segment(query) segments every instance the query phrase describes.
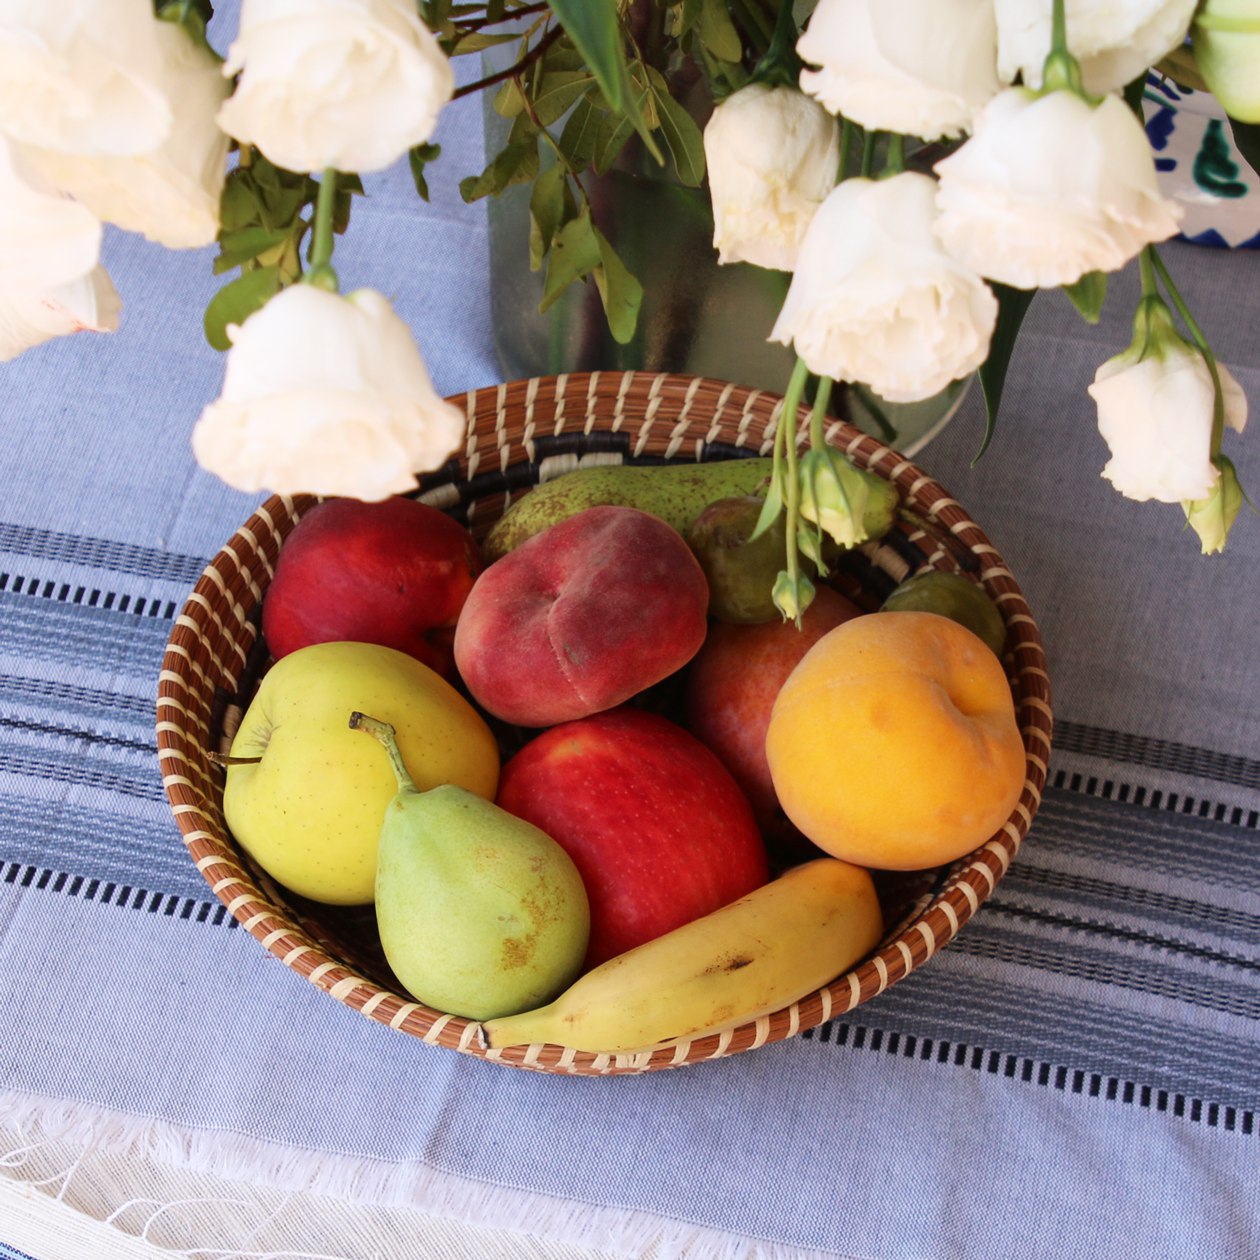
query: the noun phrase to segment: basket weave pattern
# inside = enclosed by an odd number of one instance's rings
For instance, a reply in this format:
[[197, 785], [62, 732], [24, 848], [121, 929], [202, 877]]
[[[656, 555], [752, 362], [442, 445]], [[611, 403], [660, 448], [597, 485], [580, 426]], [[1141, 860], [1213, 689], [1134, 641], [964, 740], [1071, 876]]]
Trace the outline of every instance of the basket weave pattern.
[[[212, 890], [247, 931], [286, 965], [363, 1015], [434, 1044], [526, 1069], [577, 1074], [639, 1073], [738, 1053], [792, 1036], [854, 1009], [919, 967], [957, 934], [1002, 878], [1037, 810], [1046, 776], [1052, 721], [1046, 663], [1038, 630], [1014, 578], [993, 546], [956, 500], [915, 465], [853, 427], [834, 421], [827, 438], [854, 461], [895, 483], [921, 527], [903, 525], [904, 537], [927, 557], [920, 566], [973, 572], [1000, 608], [1008, 629], [1006, 663], [1026, 752], [1026, 780], [1020, 801], [1004, 826], [978, 850], [953, 864], [933, 892], [918, 899], [873, 957], [790, 1007], [730, 1031], [639, 1055], [599, 1055], [551, 1045], [486, 1050], [472, 1021], [430, 1009], [362, 974], [374, 969], [349, 955], [342, 942], [308, 911], [301, 911], [235, 846], [222, 817], [223, 772], [206, 754], [225, 751], [266, 659], [257, 631], [260, 605], [284, 539], [316, 499], [272, 497], [234, 534], [199, 579], [172, 631], [159, 680], [156, 732], [164, 787], [190, 855]], [[450, 400], [466, 409], [466, 449], [441, 472], [424, 479], [421, 498], [465, 517], [476, 535], [483, 535], [519, 491], [578, 462], [714, 457], [714, 445], [728, 453], [768, 454], [783, 401], [777, 396], [713, 380], [629, 372], [539, 378], [469, 392]], [[899, 581], [911, 570], [902, 550], [872, 543], [863, 549], [874, 564]]]

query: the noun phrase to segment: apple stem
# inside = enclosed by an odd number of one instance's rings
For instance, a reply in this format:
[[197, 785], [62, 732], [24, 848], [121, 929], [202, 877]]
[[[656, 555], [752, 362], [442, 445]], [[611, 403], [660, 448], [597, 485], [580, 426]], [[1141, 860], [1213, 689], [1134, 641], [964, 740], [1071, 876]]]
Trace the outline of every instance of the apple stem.
[[389, 724], [356, 711], [351, 714], [349, 721], [350, 728], [361, 730], [375, 737], [384, 747], [396, 776], [400, 792], [409, 790], [413, 792], [419, 792], [404, 763], [397, 743], [395, 728]]
[[221, 766], [227, 766], [253, 764], [259, 764], [262, 760], [262, 756], [252, 757], [236, 757], [209, 751], [206, 756], [213, 762]]

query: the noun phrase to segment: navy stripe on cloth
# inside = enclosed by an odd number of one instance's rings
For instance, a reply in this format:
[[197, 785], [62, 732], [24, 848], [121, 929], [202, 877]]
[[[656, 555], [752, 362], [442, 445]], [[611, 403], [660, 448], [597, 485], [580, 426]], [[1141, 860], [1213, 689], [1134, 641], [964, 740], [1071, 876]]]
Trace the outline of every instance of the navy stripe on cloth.
[[63, 533], [0, 522], [0, 552], [54, 561], [74, 565], [106, 569], [116, 573], [194, 584], [208, 562], [198, 557], [171, 553], [105, 539]]

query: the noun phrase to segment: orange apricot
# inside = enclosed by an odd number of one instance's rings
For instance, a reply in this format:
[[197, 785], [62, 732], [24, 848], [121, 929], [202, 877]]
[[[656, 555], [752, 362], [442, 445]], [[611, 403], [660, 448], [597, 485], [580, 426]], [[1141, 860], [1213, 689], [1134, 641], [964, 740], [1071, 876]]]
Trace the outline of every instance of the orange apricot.
[[936, 614], [905, 611], [853, 619], [831, 630], [811, 648], [788, 678], [775, 701], [766, 740], [767, 758], [781, 805], [793, 823], [818, 846], [842, 860], [879, 869], [914, 870], [950, 862], [984, 843], [1008, 818], [1020, 796], [1025, 778], [1025, 756], [1010, 688], [1001, 664], [979, 638], [957, 623]]

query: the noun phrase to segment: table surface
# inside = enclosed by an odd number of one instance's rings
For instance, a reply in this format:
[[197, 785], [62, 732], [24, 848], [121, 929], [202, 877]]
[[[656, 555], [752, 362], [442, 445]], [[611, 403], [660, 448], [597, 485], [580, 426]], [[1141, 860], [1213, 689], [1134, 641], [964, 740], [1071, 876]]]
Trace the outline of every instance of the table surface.
[[[1128, 344], [1137, 281], [1115, 276], [1100, 324], [1087, 327], [1059, 293], [1036, 299], [1012, 364], [1002, 423], [988, 455], [972, 466], [984, 425], [977, 396], [917, 459], [979, 519], [1019, 580], [1047, 641], [1057, 736], [1043, 807], [1018, 858], [984, 910], [953, 945], [880, 998], [814, 1033], [732, 1059], [635, 1079], [571, 1080], [520, 1073], [423, 1046], [358, 1017], [282, 968], [224, 916], [187, 857], [163, 800], [151, 726], [156, 674], [174, 616], [203, 565], [260, 500], [229, 490], [194, 466], [188, 432], [221, 383], [222, 361], [200, 338], [200, 313], [216, 285], [208, 250], [174, 254], [110, 231], [104, 256], [127, 305], [119, 333], [62, 338], [1, 367], [0, 678], [0, 1255], [157, 1255], [162, 1248], [224, 1255], [773, 1257], [856, 1256], [886, 1260], [1205, 1255], [1231, 1260], [1260, 1255], [1260, 631], [1255, 599], [1260, 523], [1244, 510], [1225, 555], [1203, 559], [1175, 507], [1124, 501], [1097, 475], [1106, 457], [1085, 389], [1097, 364]], [[484, 205], [464, 206], [455, 183], [483, 162], [476, 100], [447, 111], [429, 206], [415, 199], [405, 166], [371, 178], [335, 258], [345, 287], [375, 286], [394, 298], [443, 393], [495, 384]], [[1260, 256], [1171, 244], [1163, 253], [1217, 350], [1254, 400], [1260, 399]], [[1245, 485], [1260, 488], [1252, 439], [1229, 439]]]

